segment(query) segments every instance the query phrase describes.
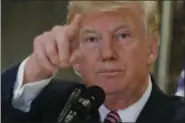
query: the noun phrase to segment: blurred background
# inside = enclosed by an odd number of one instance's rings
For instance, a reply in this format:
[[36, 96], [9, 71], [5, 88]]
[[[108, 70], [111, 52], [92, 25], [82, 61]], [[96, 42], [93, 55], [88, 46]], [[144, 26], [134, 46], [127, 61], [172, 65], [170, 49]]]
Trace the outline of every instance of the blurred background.
[[[2, 0], [2, 11], [2, 31], [1, 38], [2, 36], [1, 44], [2, 48], [1, 53], [1, 71], [3, 71], [13, 64], [15, 64], [21, 61], [31, 54], [32, 50], [32, 46], [34, 37], [41, 34], [43, 32], [51, 29], [55, 25], [60, 25], [65, 23], [66, 16], [67, 10], [67, 0], [64, 1], [50, 0]], [[159, 57], [156, 63], [152, 68], [152, 72], [157, 80], [157, 84], [167, 93], [171, 94], [175, 93], [179, 76], [183, 68], [185, 53], [185, 2], [179, 0], [175, 1], [171, 0], [172, 1], [160, 1], [160, 10], [161, 15], [160, 19], [161, 23], [161, 32], [160, 30], [161, 37], [161, 41], [160, 48]], [[74, 73], [72, 68], [62, 70], [56, 75], [59, 77], [72, 80], [76, 80], [80, 81], [80, 78]]]

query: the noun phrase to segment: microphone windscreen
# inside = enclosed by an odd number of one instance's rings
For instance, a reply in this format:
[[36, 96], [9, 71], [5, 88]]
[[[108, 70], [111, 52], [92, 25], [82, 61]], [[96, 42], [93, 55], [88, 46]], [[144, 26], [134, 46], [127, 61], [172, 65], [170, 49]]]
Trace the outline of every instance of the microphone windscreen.
[[92, 102], [92, 108], [96, 108], [96, 109], [100, 107], [100, 105], [102, 105], [105, 99], [105, 94], [102, 88], [101, 88], [97, 86], [92, 86], [88, 88], [87, 89], [85, 94], [84, 92], [84, 97], [89, 98]]

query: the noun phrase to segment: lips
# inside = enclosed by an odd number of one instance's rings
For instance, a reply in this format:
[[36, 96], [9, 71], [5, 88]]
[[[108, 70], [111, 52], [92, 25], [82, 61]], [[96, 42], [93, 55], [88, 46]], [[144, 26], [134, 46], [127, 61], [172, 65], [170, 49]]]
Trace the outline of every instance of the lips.
[[102, 76], [112, 77], [115, 76], [119, 75], [123, 73], [123, 70], [119, 69], [105, 69], [98, 72], [98, 74]]

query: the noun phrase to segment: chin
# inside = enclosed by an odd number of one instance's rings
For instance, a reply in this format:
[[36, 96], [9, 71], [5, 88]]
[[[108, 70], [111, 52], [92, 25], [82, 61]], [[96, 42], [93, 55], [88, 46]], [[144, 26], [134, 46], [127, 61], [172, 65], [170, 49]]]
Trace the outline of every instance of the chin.
[[103, 83], [97, 83], [93, 85], [95, 85], [101, 87], [104, 91], [106, 95], [109, 94], [113, 94], [119, 92], [124, 89], [121, 85], [120, 87], [119, 85], [114, 83], [114, 85]]
[[120, 88], [112, 87], [103, 87], [103, 91], [104, 90], [106, 95], [114, 94], [120, 92], [120, 90], [124, 90], [123, 89], [119, 87]]
[[123, 81], [125, 80], [120, 80], [118, 77], [117, 79], [113, 78], [115, 79], [111, 78], [108, 79], [106, 78], [101, 79], [103, 78], [97, 78], [92, 80], [95, 80], [93, 81], [86, 81], [87, 86], [92, 86], [94, 85], [102, 88], [106, 94], [111, 94], [119, 92], [124, 90], [124, 89], [126, 85], [127, 84]]

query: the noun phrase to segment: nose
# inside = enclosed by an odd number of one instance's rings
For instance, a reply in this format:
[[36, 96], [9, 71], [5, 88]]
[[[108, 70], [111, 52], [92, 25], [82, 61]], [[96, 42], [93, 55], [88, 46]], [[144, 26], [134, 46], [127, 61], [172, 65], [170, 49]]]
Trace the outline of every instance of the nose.
[[101, 42], [100, 50], [100, 53], [102, 61], [111, 61], [109, 60], [113, 61], [111, 60], [116, 60], [118, 56], [116, 50], [115, 45], [114, 47], [114, 42], [110, 39], [108, 39]]

